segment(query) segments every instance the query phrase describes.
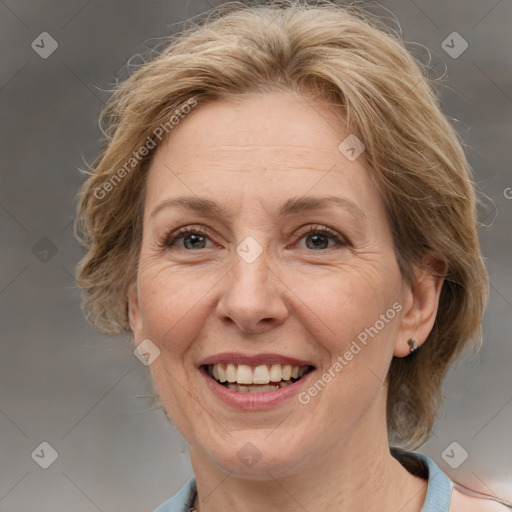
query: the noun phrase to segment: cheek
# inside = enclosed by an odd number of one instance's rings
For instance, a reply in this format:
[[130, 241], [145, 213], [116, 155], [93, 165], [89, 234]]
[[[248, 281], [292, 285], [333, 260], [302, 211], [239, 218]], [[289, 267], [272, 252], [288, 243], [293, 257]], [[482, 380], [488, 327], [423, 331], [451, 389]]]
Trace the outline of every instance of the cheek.
[[350, 348], [351, 342], [358, 339], [362, 342], [369, 339], [378, 339], [381, 346], [392, 340], [396, 329], [399, 306], [392, 306], [400, 300], [400, 282], [398, 270], [390, 266], [385, 268], [379, 265], [370, 265], [365, 268], [361, 266], [339, 269], [335, 273], [296, 276], [294, 283], [294, 293], [302, 300], [296, 301], [297, 309], [301, 311], [301, 320], [315, 336], [316, 342], [322, 344], [333, 360]]
[[190, 272], [177, 272], [168, 268], [146, 266], [139, 274], [139, 302], [145, 337], [149, 338], [160, 350], [160, 355], [149, 367], [156, 390], [167, 413], [178, 430], [185, 433], [194, 429], [190, 421], [198, 416], [197, 404], [201, 398], [195, 395], [189, 381], [194, 372], [190, 365], [189, 351], [194, 347], [193, 341], [200, 338], [205, 321], [208, 308], [206, 303], [208, 290], [213, 286], [202, 278], [198, 279]]
[[[205, 306], [208, 294], [215, 282], [205, 278], [204, 273], [200, 279], [192, 272], [178, 272], [166, 267], [164, 270], [154, 269], [148, 269], [139, 275], [139, 300], [145, 336], [151, 339], [160, 349], [163, 355], [167, 353], [177, 354], [185, 352], [191, 342], [198, 334], [204, 324]], [[177, 360], [172, 357], [172, 364], [176, 365]]]
[[362, 268], [315, 280], [315, 287], [311, 287], [311, 280], [303, 277], [298, 280], [297, 295], [308, 298], [300, 308], [300, 323], [314, 335], [313, 345], [321, 346], [329, 356], [323, 359], [316, 378], [301, 396], [301, 402], [317, 415], [322, 416], [326, 429], [349, 430], [361, 419], [377, 400], [384, 405], [387, 391], [385, 385], [386, 377], [391, 359], [401, 311], [399, 277], [390, 267], [386, 270], [374, 268], [366, 271], [362, 277]]

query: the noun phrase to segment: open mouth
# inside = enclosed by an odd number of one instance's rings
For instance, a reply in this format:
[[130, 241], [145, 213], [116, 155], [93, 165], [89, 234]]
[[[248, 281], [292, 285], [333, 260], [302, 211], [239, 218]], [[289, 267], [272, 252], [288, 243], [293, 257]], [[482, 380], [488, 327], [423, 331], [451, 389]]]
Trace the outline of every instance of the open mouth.
[[252, 366], [243, 364], [223, 363], [217, 364], [209, 364], [203, 366], [210, 377], [229, 390], [244, 393], [259, 393], [263, 392], [274, 391], [298, 381], [311, 371], [314, 370], [314, 366], [298, 366], [277, 364]]

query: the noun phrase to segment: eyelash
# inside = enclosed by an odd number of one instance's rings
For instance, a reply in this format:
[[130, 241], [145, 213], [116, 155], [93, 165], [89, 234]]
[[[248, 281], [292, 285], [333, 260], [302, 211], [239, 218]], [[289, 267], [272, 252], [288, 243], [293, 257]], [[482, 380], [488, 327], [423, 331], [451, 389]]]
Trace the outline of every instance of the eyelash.
[[[189, 226], [180, 228], [173, 232], [171, 231], [166, 234], [159, 243], [160, 250], [167, 250], [174, 246], [177, 240], [191, 234], [197, 234], [204, 235], [210, 239], [215, 239], [215, 233], [208, 228], [202, 227]], [[299, 240], [309, 234], [320, 234], [334, 239], [338, 246], [347, 246], [348, 244], [347, 240], [335, 231], [325, 226], [309, 226], [306, 230], [299, 230], [296, 236], [300, 236]], [[335, 248], [331, 247], [323, 250], [323, 251]], [[197, 252], [192, 250], [193, 251], [188, 250], [187, 252]]]

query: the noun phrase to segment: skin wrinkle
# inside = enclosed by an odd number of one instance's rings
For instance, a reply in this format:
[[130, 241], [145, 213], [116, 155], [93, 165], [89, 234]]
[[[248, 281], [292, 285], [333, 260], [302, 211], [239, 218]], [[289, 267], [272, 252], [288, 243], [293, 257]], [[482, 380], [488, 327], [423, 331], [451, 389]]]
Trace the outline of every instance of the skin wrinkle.
[[[330, 6], [307, 8], [293, 1], [289, 6], [218, 8], [175, 38], [116, 87], [99, 120], [106, 143], [79, 190], [75, 235], [86, 251], [76, 270], [77, 283], [83, 292], [82, 306], [87, 319], [104, 335], [130, 334], [135, 344], [148, 337], [161, 348], [161, 355], [149, 368], [166, 411], [189, 444], [203, 512], [230, 509], [287, 511], [291, 509], [420, 511], [422, 496], [403, 509], [400, 502], [414, 483], [387, 451], [386, 426], [394, 443], [414, 450], [429, 438], [442, 401], [442, 384], [447, 372], [467, 351], [480, 348], [482, 315], [488, 295], [488, 279], [478, 241], [475, 184], [464, 146], [446, 115], [427, 73], [386, 25], [363, 10]], [[289, 402], [260, 414], [240, 414], [221, 405], [197, 374], [198, 361], [226, 349], [252, 354], [275, 351], [312, 360], [323, 373], [361, 331], [371, 326], [395, 298], [403, 309], [307, 406]], [[322, 191], [354, 196], [372, 221], [360, 231], [371, 234], [368, 243], [327, 251], [307, 250], [295, 234], [308, 222], [326, 225], [348, 238], [349, 218], [339, 218], [334, 226], [332, 211], [277, 220], [275, 209], [292, 194], [307, 197]], [[202, 195], [238, 209], [232, 219], [186, 215], [179, 224], [199, 224], [212, 230], [217, 250], [183, 251], [159, 248], [147, 214], [157, 201], [186, 194]], [[235, 251], [246, 235], [254, 236], [265, 251], [251, 264], [244, 264]], [[248, 438], [264, 455], [254, 468], [243, 467], [235, 454]], [[358, 136], [366, 150], [351, 163], [337, 149], [348, 134]], [[455, 491], [450, 512], [491, 509], [458, 502]], [[422, 347], [412, 358], [406, 340], [413, 335]], [[447, 264], [435, 265], [436, 279], [426, 261], [430, 256]], [[415, 266], [429, 270], [415, 287]], [[167, 216], [160, 228], [171, 233], [175, 219]], [[392, 358], [386, 398], [383, 377]], [[388, 229], [391, 225], [395, 251], [390, 253]], [[142, 148], [151, 146], [149, 155], [142, 160]]]
[[[412, 299], [412, 290], [402, 281], [383, 204], [376, 187], [361, 161], [347, 162], [337, 147], [346, 134], [334, 131], [317, 116], [322, 104], [313, 111], [291, 95], [276, 94], [257, 97], [235, 106], [220, 102], [199, 107], [175, 129], [171, 138], [158, 149], [148, 176], [143, 234], [136, 297], [130, 296], [130, 318], [136, 342], [148, 337], [160, 348], [160, 357], [149, 367], [166, 410], [189, 444], [200, 497], [215, 489], [208, 500], [200, 504], [201, 512], [226, 509], [290, 511], [294, 506], [284, 488], [305, 508], [337, 511], [376, 508], [390, 512], [403, 507], [403, 496], [420, 496], [401, 512], [420, 512], [424, 481], [411, 475], [389, 454], [386, 424], [386, 387], [383, 380], [393, 355], [408, 354], [406, 341], [413, 330], [421, 344], [431, 328], [429, 295], [439, 293], [433, 282], [426, 280]], [[319, 378], [365, 327], [370, 327], [395, 301], [403, 305], [403, 311], [396, 315], [339, 374], [306, 407], [293, 400], [271, 410], [239, 413], [218, 402], [204, 384], [195, 367], [201, 358], [229, 349], [256, 354], [265, 351], [287, 354], [313, 361]], [[346, 213], [332, 215], [328, 209], [286, 217], [277, 222], [274, 216], [277, 207], [290, 197], [325, 195], [334, 191], [359, 205], [368, 219], [366, 223]], [[238, 213], [228, 225], [225, 220], [174, 210], [148, 218], [155, 205], [167, 198], [190, 194], [190, 189], [199, 197], [208, 197]], [[156, 241], [168, 231], [184, 225], [209, 227], [221, 239], [208, 241], [205, 249], [185, 250], [182, 237], [171, 250], [157, 249]], [[352, 245], [312, 251], [294, 233], [309, 225], [327, 225], [350, 239]], [[249, 234], [261, 244], [265, 251], [249, 265], [233, 249]], [[247, 146], [237, 127], [250, 122], [254, 151], [249, 153], [219, 150], [234, 138]], [[275, 158], [295, 169], [294, 173], [279, 173], [270, 180], [261, 179], [270, 173], [267, 157], [258, 149], [271, 142]], [[337, 158], [337, 170], [318, 182], [318, 172], [304, 168], [303, 159], [292, 151], [301, 144], [316, 162], [316, 170], [325, 170]], [[240, 169], [237, 180], [223, 173], [194, 172], [214, 154], [220, 163]], [[264, 455], [254, 467], [248, 469], [237, 457], [238, 450], [250, 440]], [[179, 181], [162, 162], [173, 155], [173, 167], [179, 168]], [[215, 132], [202, 140], [202, 130], [211, 125], [211, 118], [218, 120]], [[361, 455], [361, 446], [373, 454], [371, 463]], [[249, 160], [252, 172], [243, 171]]]

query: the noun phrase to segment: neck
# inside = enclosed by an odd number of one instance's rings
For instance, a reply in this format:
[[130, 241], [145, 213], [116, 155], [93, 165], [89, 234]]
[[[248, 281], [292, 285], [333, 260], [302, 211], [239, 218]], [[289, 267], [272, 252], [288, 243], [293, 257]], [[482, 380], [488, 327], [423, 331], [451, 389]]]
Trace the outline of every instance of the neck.
[[387, 434], [385, 436], [360, 438], [356, 434], [352, 439], [339, 442], [337, 450], [330, 450], [315, 459], [315, 463], [305, 462], [303, 469], [275, 479], [270, 468], [267, 472], [268, 478], [264, 480], [250, 480], [222, 470], [203, 455], [191, 447], [191, 456], [197, 483], [199, 499], [194, 504], [194, 509], [200, 512], [216, 512], [228, 510], [243, 510], [249, 512], [265, 510], [269, 512], [290, 512], [300, 510], [317, 510], [343, 512], [358, 510], [386, 512], [420, 512], [426, 496], [427, 482], [412, 475], [390, 455]]

